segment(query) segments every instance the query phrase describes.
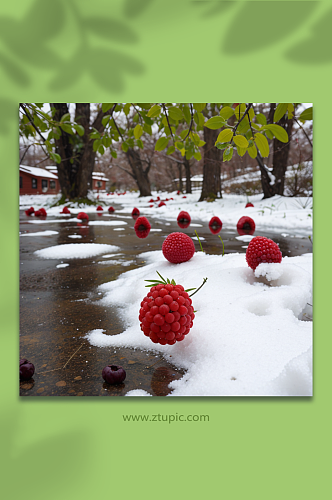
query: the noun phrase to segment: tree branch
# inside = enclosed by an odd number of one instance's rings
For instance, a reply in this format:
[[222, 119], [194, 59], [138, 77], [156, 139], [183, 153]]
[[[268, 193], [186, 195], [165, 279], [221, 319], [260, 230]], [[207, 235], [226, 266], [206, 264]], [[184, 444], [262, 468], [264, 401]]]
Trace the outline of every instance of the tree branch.
[[192, 128], [193, 120], [193, 108], [192, 103], [190, 103], [191, 113], [191, 119], [188, 132], [184, 139], [183, 138], [183, 143], [186, 140], [190, 133]]
[[162, 105], [166, 118], [168, 125], [173, 141], [174, 143], [174, 138], [169, 121], [168, 114], [167, 116], [167, 111], [166, 107], [164, 103], [162, 103]]
[[306, 132], [302, 126], [294, 116], [294, 119], [303, 132], [311, 146], [313, 149], [313, 145], [309, 137]]
[[[234, 128], [233, 132], [234, 136], [236, 132], [238, 127], [244, 118], [248, 113], [250, 108], [251, 108], [253, 103], [248, 103], [247, 107], [243, 115]], [[248, 116], [249, 118], [249, 115]]]
[[22, 108], [25, 115], [26, 115], [29, 120], [30, 124], [34, 127], [38, 134], [45, 144], [46, 140], [41, 133], [38, 128], [34, 123], [32, 118], [30, 114], [26, 109], [22, 103], [20, 103], [20, 107]]
[[136, 180], [135, 175], [134, 177], [133, 173], [129, 172], [129, 171], [118, 164], [113, 162], [112, 161], [112, 165], [113, 165], [119, 168], [128, 174], [135, 180]]

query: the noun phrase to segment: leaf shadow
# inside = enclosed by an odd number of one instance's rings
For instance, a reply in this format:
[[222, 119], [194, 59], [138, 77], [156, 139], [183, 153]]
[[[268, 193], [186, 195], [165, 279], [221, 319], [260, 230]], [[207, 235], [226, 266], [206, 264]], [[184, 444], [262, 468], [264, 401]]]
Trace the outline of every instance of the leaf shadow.
[[128, 18], [135, 18], [142, 14], [149, 6], [151, 4], [155, 1], [153, 0], [125, 0], [123, 9], [124, 15]]
[[303, 64], [311, 64], [318, 65], [332, 62], [331, 39], [332, 13], [332, 8], [322, 16], [313, 27], [311, 36], [293, 45], [285, 54], [286, 58], [294, 62], [297, 62]]
[[237, 2], [237, 0], [212, 1], [206, 0], [194, 0], [190, 3], [195, 7], [202, 7], [200, 6], [209, 7], [201, 15], [202, 18], [212, 17], [220, 13], [226, 12], [230, 8], [234, 6]]
[[18, 107], [17, 103], [11, 100], [2, 98], [0, 96], [0, 135], [8, 135], [10, 132], [11, 121], [18, 116]]
[[[28, 76], [34, 74], [35, 68], [51, 72], [50, 90], [57, 90], [66, 89], [75, 84], [84, 76], [88, 72], [98, 85], [109, 90], [120, 91], [125, 87], [125, 73], [137, 75], [143, 72], [145, 66], [134, 57], [129, 56], [113, 49], [112, 44], [136, 44], [139, 38], [135, 30], [125, 22], [108, 17], [84, 17], [73, 2], [65, 2], [65, 0], [53, 0], [50, 5], [43, 0], [36, 0], [23, 19], [19, 21], [5, 16], [0, 16], [0, 40], [5, 48], [6, 54], [0, 48], [0, 65], [10, 80], [22, 87], [32, 83]], [[66, 58], [61, 50], [61, 37], [67, 21], [67, 15], [70, 15], [71, 28], [78, 34], [75, 40], [78, 47], [74, 54]], [[133, 17], [143, 11], [152, 2], [147, 0], [125, 3]], [[97, 37], [105, 44], [96, 48], [95, 37]], [[47, 43], [57, 36], [55, 48]]]
[[[42, 486], [48, 483], [54, 485], [47, 492], [47, 498], [56, 499], [63, 497], [63, 485], [66, 485], [66, 496], [75, 486], [75, 477], [78, 482], [84, 473], [88, 473], [87, 466], [88, 462], [80, 458], [89, 454], [91, 446], [86, 432], [75, 429], [56, 433], [35, 442], [17, 452], [14, 447], [15, 436], [20, 426], [20, 419], [24, 418], [24, 412], [3, 414], [0, 419], [2, 448], [3, 455], [7, 459], [3, 461], [2, 468], [3, 477], [2, 484], [3, 491], [11, 492], [11, 498], [19, 498], [22, 494], [22, 483], [25, 491], [32, 491], [34, 500], [45, 499], [45, 492]], [[39, 477], [42, 481], [38, 489], [38, 482]], [[20, 481], [17, 480], [19, 474]]]
[[230, 24], [224, 37], [222, 48], [223, 52], [230, 55], [240, 55], [254, 52], [281, 41], [298, 28], [310, 17], [319, 3], [315, 1], [289, 1], [285, 2], [275, 1], [249, 1], [243, 3], [242, 7]]

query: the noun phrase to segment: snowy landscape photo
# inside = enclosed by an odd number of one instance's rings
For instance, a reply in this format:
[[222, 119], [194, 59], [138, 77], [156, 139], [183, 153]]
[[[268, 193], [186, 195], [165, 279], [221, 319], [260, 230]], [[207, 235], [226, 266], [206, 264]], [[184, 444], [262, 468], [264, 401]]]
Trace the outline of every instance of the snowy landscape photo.
[[[89, 120], [79, 122], [77, 111], [87, 113], [87, 105], [60, 105], [26, 105], [21, 108], [20, 179], [20, 396], [312, 396], [313, 308], [312, 277], [313, 273], [312, 108], [310, 104], [275, 103], [171, 104], [135, 104], [89, 105]], [[87, 177], [85, 197], [81, 183], [72, 197], [68, 190], [76, 171], [85, 171], [76, 156], [90, 144], [94, 155], [93, 169]], [[39, 147], [30, 145], [29, 119], [34, 115], [44, 122], [41, 131], [52, 145], [45, 160]], [[60, 154], [64, 139], [72, 150], [72, 163], [64, 161]]]

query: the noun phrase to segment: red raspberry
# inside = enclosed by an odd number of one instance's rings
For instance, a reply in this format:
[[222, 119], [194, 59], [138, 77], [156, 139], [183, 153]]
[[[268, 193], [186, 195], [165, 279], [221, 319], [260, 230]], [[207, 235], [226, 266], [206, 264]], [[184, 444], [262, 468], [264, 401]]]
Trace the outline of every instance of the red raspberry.
[[180, 228], [186, 228], [190, 225], [191, 221], [191, 218], [188, 212], [184, 211], [180, 211], [180, 212], [177, 218], [177, 222]]
[[170, 262], [175, 264], [185, 262], [190, 260], [193, 256], [195, 252], [195, 247], [193, 241], [190, 237], [183, 233], [175, 232], [168, 235], [163, 243], [162, 247], [162, 251], [165, 258]]
[[31, 207], [29, 209], [25, 211], [26, 215], [29, 216], [36, 211], [33, 209], [35, 208]]
[[114, 207], [110, 206], [108, 209], [109, 214], [110, 213], [113, 213], [115, 211]]
[[247, 216], [242, 216], [239, 220], [237, 224], [237, 231], [239, 235], [250, 235], [254, 234], [255, 230], [255, 223], [253, 219]]
[[137, 218], [140, 214], [140, 213], [139, 209], [135, 207], [132, 211], [132, 217], [136, 217]]
[[165, 206], [167, 205], [162, 201], [160, 201], [160, 204], [159, 202], [158, 207]]
[[96, 210], [99, 211], [103, 211], [103, 207], [99, 205]]
[[282, 254], [280, 250], [278, 245], [272, 240], [265, 237], [257, 236], [250, 241], [246, 253], [246, 260], [249, 265], [254, 271], [260, 263], [280, 263], [282, 259]]
[[136, 235], [140, 238], [146, 238], [150, 232], [151, 226], [147, 218], [145, 217], [138, 217], [136, 220], [134, 227]]
[[47, 213], [45, 209], [43, 208], [40, 209], [36, 211], [35, 212], [35, 216], [39, 217], [39, 216], [43, 217], [47, 216]]
[[248, 202], [245, 207], [246, 208], [250, 207], [254, 207], [254, 205], [250, 202]]
[[156, 286], [152, 286], [147, 296], [143, 299], [139, 313], [140, 326], [143, 333], [151, 339], [155, 343], [172, 345], [183, 340], [188, 333], [193, 325], [194, 315], [194, 310], [192, 306], [186, 307], [183, 305], [186, 300], [191, 303], [191, 299], [188, 299], [188, 294], [181, 285], [165, 284], [160, 284]]
[[59, 213], [66, 214], [70, 214], [70, 209], [69, 211], [68, 207], [65, 206], [61, 212]]
[[218, 234], [222, 228], [222, 222], [219, 217], [215, 216], [213, 217], [212, 217], [209, 223], [209, 227], [210, 231], [214, 234]]
[[87, 222], [88, 222], [89, 218], [89, 217], [85, 212], [81, 212], [77, 215], [77, 219], [83, 220]]

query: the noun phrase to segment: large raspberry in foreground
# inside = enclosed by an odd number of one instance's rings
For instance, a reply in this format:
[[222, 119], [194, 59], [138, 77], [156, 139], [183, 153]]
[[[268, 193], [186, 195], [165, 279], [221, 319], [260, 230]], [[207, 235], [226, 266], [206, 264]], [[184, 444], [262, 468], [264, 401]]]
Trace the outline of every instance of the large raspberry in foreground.
[[185, 262], [190, 260], [193, 256], [195, 252], [195, 247], [193, 241], [190, 237], [183, 233], [178, 232], [174, 232], [167, 236], [162, 246], [162, 251], [165, 258], [170, 262], [175, 264]]
[[149, 337], [153, 343], [167, 344], [171, 345], [183, 340], [193, 326], [194, 312], [192, 305], [192, 301], [182, 285], [164, 284], [160, 284], [151, 288], [150, 291], [141, 303], [139, 317], [141, 329], [145, 335]]
[[250, 241], [246, 253], [246, 259], [249, 266], [254, 270], [255, 270], [260, 263], [280, 263], [282, 259], [282, 254], [277, 244], [272, 240], [265, 237], [257, 236]]

